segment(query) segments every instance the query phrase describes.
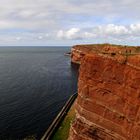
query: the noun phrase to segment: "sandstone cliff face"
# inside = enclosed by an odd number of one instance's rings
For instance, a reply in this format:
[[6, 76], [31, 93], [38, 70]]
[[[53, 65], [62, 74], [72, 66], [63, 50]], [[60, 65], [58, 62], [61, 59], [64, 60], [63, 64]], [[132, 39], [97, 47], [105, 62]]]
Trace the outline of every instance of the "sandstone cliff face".
[[[78, 89], [78, 98], [76, 104], [76, 118], [74, 122], [71, 127], [70, 133], [69, 140], [140, 140], [140, 56], [137, 48], [131, 48], [130, 51], [123, 48], [110, 48], [106, 51], [110, 53], [105, 53], [104, 49], [106, 50], [103, 46], [100, 51], [94, 50], [92, 53], [91, 50], [82, 57], [77, 57], [78, 59], [73, 59], [77, 64], [77, 60], [81, 62]], [[123, 54], [127, 52], [128, 53], [133, 52], [133, 54]], [[77, 56], [72, 56], [74, 58]]]

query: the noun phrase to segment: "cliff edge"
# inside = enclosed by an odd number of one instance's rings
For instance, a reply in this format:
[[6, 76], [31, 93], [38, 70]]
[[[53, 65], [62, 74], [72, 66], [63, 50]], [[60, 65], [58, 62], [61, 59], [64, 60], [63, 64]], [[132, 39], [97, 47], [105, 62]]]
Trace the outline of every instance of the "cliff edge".
[[133, 47], [114, 45], [106, 44], [96, 45], [78, 45], [73, 47], [71, 56], [72, 60], [72, 63], [80, 64], [79, 78], [78, 87], [78, 97], [76, 103], [76, 117], [71, 127], [69, 138], [69, 140], [140, 140], [140, 78], [140, 47]]

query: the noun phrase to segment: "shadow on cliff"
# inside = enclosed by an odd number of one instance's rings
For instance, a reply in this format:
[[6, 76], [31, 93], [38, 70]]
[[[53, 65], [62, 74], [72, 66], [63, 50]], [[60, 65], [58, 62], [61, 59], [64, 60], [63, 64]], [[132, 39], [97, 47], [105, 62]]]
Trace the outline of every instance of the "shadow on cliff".
[[70, 70], [72, 75], [71, 76], [71, 77], [73, 80], [72, 79], [73, 83], [72, 84], [73, 86], [76, 85], [76, 91], [74, 92], [77, 92], [77, 86], [79, 74], [79, 69], [80, 65], [72, 63], [71, 62]]

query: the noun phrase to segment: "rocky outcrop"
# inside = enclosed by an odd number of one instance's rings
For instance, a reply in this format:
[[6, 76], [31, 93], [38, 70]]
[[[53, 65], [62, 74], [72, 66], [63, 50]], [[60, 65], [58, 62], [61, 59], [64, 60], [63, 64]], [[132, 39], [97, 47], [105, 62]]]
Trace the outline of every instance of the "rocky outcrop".
[[[80, 53], [77, 58], [77, 56], [72, 56], [72, 62], [77, 62], [81, 64], [80, 69], [79, 81], [78, 86], [78, 96], [76, 104], [76, 118], [71, 127], [70, 133], [69, 140], [140, 140], [140, 78], [140, 62], [139, 47], [129, 47], [129, 48], [118, 46], [111, 46], [107, 44], [97, 46], [98, 45], [90, 46], [85, 46], [87, 51], [87, 47], [91, 47], [90, 51], [82, 52], [82, 47], [84, 48], [84, 46], [76, 46], [74, 49], [80, 49]], [[73, 55], [78, 54], [78, 51], [74, 50]]]
[[112, 58], [116, 58], [118, 59], [123, 57], [121, 56], [129, 56], [131, 54], [136, 55], [140, 53], [140, 48], [138, 47], [123, 46], [119, 45], [103, 44], [95, 44], [93, 45], [76, 45], [72, 47], [71, 52], [71, 62], [77, 64], [81, 64], [82, 59], [83, 59], [86, 54], [97, 54], [107, 56], [111, 56]]

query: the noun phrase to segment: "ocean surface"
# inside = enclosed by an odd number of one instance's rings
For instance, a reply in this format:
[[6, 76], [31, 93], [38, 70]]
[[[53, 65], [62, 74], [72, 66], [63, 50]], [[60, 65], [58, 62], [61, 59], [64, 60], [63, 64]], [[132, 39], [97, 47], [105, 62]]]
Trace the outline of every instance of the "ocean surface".
[[70, 48], [66, 47], [0, 47], [0, 140], [21, 140], [26, 137], [32, 135], [39, 139], [43, 134], [61, 109], [70, 96], [77, 91], [77, 82], [78, 68], [75, 66], [71, 66], [70, 61], [70, 57], [64, 55], [64, 53], [70, 51]]

